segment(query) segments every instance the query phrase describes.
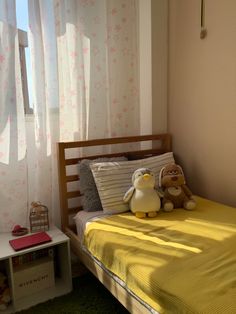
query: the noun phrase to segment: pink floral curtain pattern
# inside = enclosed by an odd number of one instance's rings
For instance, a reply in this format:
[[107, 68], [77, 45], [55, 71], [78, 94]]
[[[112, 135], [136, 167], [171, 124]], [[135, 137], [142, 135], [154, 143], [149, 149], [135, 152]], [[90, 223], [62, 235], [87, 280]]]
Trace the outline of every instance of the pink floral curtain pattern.
[[27, 177], [26, 154], [25, 129], [24, 108], [22, 91], [22, 87], [19, 52], [18, 32], [16, 27], [15, 0], [1, 0], [0, 3], [0, 91], [0, 232], [10, 231], [16, 223], [26, 225], [28, 217], [27, 202]]
[[79, 0], [77, 1], [55, 1], [55, 20], [57, 39], [60, 106], [60, 136], [62, 140], [85, 139], [99, 137], [119, 136], [139, 133], [139, 94], [137, 32], [137, 0], [126, 1], [122, 0], [93, 0], [89, 1]]
[[[58, 121], [59, 117], [58, 103], [59, 103], [58, 97], [59, 93], [58, 88], [56, 42], [54, 20], [53, 1], [46, 1], [28, 0], [29, 18], [29, 27], [28, 36], [32, 67], [32, 90], [34, 113], [34, 132], [35, 140], [32, 157], [34, 158], [33, 168], [34, 174], [32, 181], [31, 193], [30, 197], [34, 200], [39, 201], [49, 208], [50, 220], [54, 220], [54, 211], [59, 215], [59, 203], [57, 177], [57, 165], [56, 161], [57, 157], [56, 144], [59, 140], [58, 132], [59, 130], [59, 125]], [[57, 225], [61, 222], [58, 215]]]
[[56, 142], [139, 134], [139, 62], [137, 34], [137, 0], [32, 0], [28, 1], [30, 29], [28, 35], [31, 54], [34, 115], [34, 143], [30, 143], [30, 163], [34, 165], [29, 175], [27, 172], [24, 109], [19, 54], [18, 35], [16, 25], [15, 0], [0, 0], [0, 162], [0, 231], [10, 231], [15, 224], [28, 225], [28, 203], [33, 200], [40, 201], [49, 207], [52, 220], [57, 224], [60, 224], [57, 167], [57, 157]]
[[51, 1], [29, 0], [29, 42], [31, 53], [33, 77], [33, 98], [35, 114], [35, 126], [36, 148], [34, 198], [46, 204], [52, 211], [54, 221], [59, 222], [59, 210], [57, 176], [56, 142], [139, 134], [139, 78], [137, 32], [137, 0], [59, 0]]

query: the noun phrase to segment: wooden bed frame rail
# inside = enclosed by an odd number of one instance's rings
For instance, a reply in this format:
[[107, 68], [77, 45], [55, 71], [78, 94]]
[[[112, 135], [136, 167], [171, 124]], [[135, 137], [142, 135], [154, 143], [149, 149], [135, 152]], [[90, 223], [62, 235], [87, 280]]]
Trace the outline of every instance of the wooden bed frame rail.
[[[170, 134], [162, 134], [158, 135], [148, 135], [138, 136], [122, 137], [82, 141], [68, 142], [62, 142], [58, 143], [58, 156], [59, 160], [58, 164], [59, 168], [59, 191], [60, 195], [61, 217], [62, 230], [65, 232], [69, 229], [73, 230], [75, 226], [69, 224], [69, 217], [76, 214], [79, 211], [83, 209], [82, 206], [78, 206], [69, 208], [68, 203], [69, 199], [76, 198], [82, 196], [80, 190], [72, 191], [68, 191], [68, 183], [79, 181], [79, 177], [78, 172], [68, 175], [66, 170], [68, 166], [75, 165], [84, 158], [89, 159], [94, 159], [100, 157], [105, 157], [126, 156], [130, 160], [148, 157], [171, 151], [171, 138]], [[66, 150], [74, 148], [80, 148], [109, 145], [113, 146], [117, 144], [138, 143], [152, 141], [152, 148], [148, 149], [115, 153], [105, 154], [100, 154], [88, 156], [79, 156], [75, 158], [66, 158]]]

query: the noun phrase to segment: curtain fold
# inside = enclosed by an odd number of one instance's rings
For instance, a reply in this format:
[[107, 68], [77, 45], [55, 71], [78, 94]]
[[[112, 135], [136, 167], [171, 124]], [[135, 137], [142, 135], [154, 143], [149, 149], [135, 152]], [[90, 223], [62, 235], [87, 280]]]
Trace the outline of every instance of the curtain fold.
[[54, 220], [54, 209], [57, 213], [59, 209], [57, 182], [56, 144], [59, 140], [58, 131], [59, 125], [58, 96], [59, 94], [58, 87], [56, 39], [55, 35], [54, 12], [53, 1], [37, 1], [33, 0], [28, 2], [29, 16], [29, 28], [28, 35], [31, 58], [32, 70], [32, 93], [34, 113], [34, 127], [35, 143], [32, 149], [34, 158], [34, 175], [32, 181], [32, 186], [30, 198], [36, 201], [40, 201], [44, 205], [48, 206], [50, 215], [50, 220]]
[[0, 91], [0, 232], [8, 231], [12, 230], [13, 226], [16, 224], [26, 225], [28, 218], [28, 202], [27, 173], [26, 154], [25, 121], [20, 62], [18, 34], [16, 26], [15, 0], [1, 0], [0, 3]]
[[60, 140], [70, 141], [75, 140], [135, 134], [139, 133], [139, 85], [137, 30], [137, 1], [108, 0], [74, 1], [61, 0], [54, 3], [58, 59], [59, 94], [60, 118]]
[[132, 135], [138, 135], [140, 129], [139, 86], [139, 79], [137, 29], [138, 22], [137, 15], [137, 0], [124, 1], [120, 0], [31, 0], [28, 1], [29, 9], [29, 43], [31, 54], [33, 78], [33, 97], [35, 117], [35, 136], [36, 140], [35, 151], [35, 174], [33, 199], [39, 200], [51, 209], [52, 219], [59, 225], [59, 204], [57, 174], [56, 141], [69, 141]]

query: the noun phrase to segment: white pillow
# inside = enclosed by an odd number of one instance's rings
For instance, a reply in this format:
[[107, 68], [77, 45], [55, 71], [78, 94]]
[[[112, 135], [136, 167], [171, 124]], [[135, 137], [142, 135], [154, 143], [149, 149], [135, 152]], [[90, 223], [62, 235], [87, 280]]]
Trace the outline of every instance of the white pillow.
[[119, 213], [124, 212], [129, 210], [129, 205], [124, 203], [123, 200], [124, 195], [129, 188], [132, 184], [132, 175], [135, 170], [139, 168], [148, 168], [154, 172], [156, 181], [156, 186], [158, 185], [158, 181], [159, 175], [161, 168], [170, 163], [175, 163], [173, 152], [169, 152], [161, 155], [137, 160], [128, 161], [95, 163], [90, 165], [98, 191], [102, 205], [104, 213]]

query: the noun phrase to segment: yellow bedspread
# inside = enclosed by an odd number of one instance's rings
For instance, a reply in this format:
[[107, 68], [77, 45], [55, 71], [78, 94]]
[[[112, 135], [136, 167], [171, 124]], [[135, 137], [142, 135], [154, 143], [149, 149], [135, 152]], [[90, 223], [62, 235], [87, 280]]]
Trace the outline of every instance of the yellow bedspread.
[[176, 208], [172, 213], [159, 212], [157, 218], [139, 219], [130, 213], [116, 215], [88, 224], [85, 234], [85, 244], [88, 250], [111, 271], [124, 281], [133, 292], [160, 313], [202, 313], [211, 314], [236, 313], [236, 209], [218, 204], [201, 198], [197, 197], [197, 208], [191, 212]]

